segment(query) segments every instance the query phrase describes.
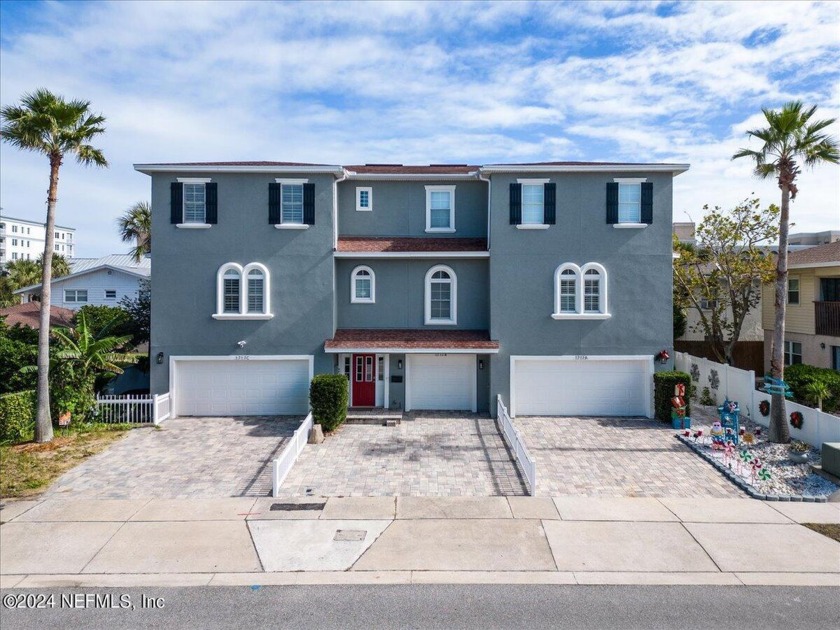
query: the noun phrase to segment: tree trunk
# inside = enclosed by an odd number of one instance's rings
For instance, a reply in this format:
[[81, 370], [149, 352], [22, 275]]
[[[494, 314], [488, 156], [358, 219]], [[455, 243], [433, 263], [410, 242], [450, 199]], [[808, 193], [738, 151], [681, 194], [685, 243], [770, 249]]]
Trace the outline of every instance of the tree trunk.
[[37, 365], [38, 369], [37, 392], [37, 419], [35, 429], [35, 441], [39, 443], [48, 442], [54, 438], [50, 408], [49, 375], [49, 353], [50, 331], [52, 259], [54, 243], [55, 212], [59, 172], [62, 160], [60, 155], [50, 155], [50, 176], [48, 197], [44, 255], [43, 260], [41, 299], [39, 322], [38, 351]]
[[[780, 218], [779, 247], [777, 261], [775, 295], [775, 313], [774, 330], [771, 351], [771, 376], [775, 379], [783, 380], [784, 376], [784, 340], [787, 294], [787, 274], [790, 188], [787, 183], [781, 183], [782, 197]], [[791, 438], [786, 418], [785, 396], [781, 394], [772, 394], [769, 432], [769, 441], [777, 443], [789, 443]]]

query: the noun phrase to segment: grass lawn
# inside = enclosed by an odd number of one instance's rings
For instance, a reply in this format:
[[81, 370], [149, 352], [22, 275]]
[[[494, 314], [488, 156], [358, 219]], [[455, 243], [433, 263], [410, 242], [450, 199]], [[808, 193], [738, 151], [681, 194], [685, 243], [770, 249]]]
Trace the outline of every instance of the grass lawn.
[[91, 423], [72, 426], [67, 429], [56, 429], [54, 439], [48, 443], [38, 444], [31, 441], [10, 445], [0, 445], [0, 498], [23, 497], [31, 497], [45, 491], [54, 480], [89, 457], [105, 449], [112, 443], [122, 438], [132, 426], [128, 425]]
[[804, 526], [823, 535], [840, 542], [840, 524], [832, 524], [810, 523], [803, 523]]

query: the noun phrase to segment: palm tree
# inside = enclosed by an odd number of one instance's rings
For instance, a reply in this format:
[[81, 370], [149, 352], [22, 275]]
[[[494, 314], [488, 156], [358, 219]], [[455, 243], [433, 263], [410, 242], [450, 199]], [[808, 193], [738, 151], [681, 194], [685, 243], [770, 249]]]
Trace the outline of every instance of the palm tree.
[[116, 363], [135, 363], [138, 358], [134, 355], [117, 352], [119, 348], [123, 347], [131, 339], [131, 335], [123, 336], [103, 336], [107, 332], [103, 330], [99, 337], [94, 335], [87, 321], [86, 314], [80, 310], [78, 317], [78, 322], [75, 328], [61, 329], [55, 329], [54, 334], [58, 341], [59, 347], [55, 355], [57, 359], [70, 362], [83, 380], [102, 372], [112, 372], [118, 374], [124, 372]]
[[[731, 159], [746, 157], [753, 158], [755, 165], [755, 175], [764, 179], [775, 177], [781, 190], [781, 206], [778, 255], [775, 278], [775, 315], [773, 339], [771, 349], [771, 377], [782, 382], [784, 374], [783, 349], [787, 295], [787, 271], [789, 216], [789, 204], [796, 196], [798, 189], [795, 181], [800, 171], [799, 162], [811, 168], [822, 163], [840, 163], [840, 153], [837, 142], [823, 131], [833, 123], [834, 119], [811, 121], [817, 107], [805, 108], [801, 101], [793, 101], [784, 105], [781, 110], [761, 109], [769, 126], [765, 128], [747, 131], [747, 135], [762, 142], [763, 146], [759, 150], [741, 149]], [[773, 442], [787, 443], [791, 440], [786, 418], [784, 393], [772, 393], [769, 439]]]
[[[65, 276], [71, 274], [71, 270], [68, 259], [61, 255], [53, 253], [52, 258], [51, 277], [54, 278]], [[38, 259], [39, 270], [43, 262], [43, 253]]]
[[[0, 131], [3, 140], [20, 149], [40, 153], [48, 158], [50, 166], [44, 258], [41, 281], [42, 287], [42, 304], [49, 305], [51, 296], [52, 258], [59, 172], [65, 156], [71, 153], [82, 165], [108, 166], [103, 152], [89, 143], [105, 131], [103, 116], [91, 113], [89, 101], [75, 100], [69, 101], [42, 88], [32, 93], [24, 95], [19, 105], [3, 106], [0, 112], [3, 122]], [[49, 442], [53, 436], [49, 399], [49, 364], [50, 308], [41, 308], [38, 349], [38, 376], [37, 393], [38, 403], [35, 442]]]
[[118, 229], [123, 242], [134, 242], [135, 246], [130, 253], [138, 263], [144, 255], [151, 252], [151, 203], [142, 201], [135, 204], [124, 212], [117, 220]]
[[25, 287], [38, 284], [41, 278], [42, 272], [41, 267], [37, 261], [26, 259], [20, 259], [6, 263], [4, 274], [8, 279], [13, 291]]

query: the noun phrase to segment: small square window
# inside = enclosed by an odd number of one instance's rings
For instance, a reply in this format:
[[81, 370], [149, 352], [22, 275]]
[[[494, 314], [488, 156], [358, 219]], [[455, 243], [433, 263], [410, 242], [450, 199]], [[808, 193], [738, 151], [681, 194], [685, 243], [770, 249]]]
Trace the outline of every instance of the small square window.
[[802, 364], [802, 345], [800, 342], [786, 341], [784, 343], [784, 365], [791, 365]]
[[356, 211], [372, 211], [372, 187], [356, 187]]
[[105, 290], [105, 298], [110, 300], [111, 299], [116, 299], [117, 294], [116, 290]]

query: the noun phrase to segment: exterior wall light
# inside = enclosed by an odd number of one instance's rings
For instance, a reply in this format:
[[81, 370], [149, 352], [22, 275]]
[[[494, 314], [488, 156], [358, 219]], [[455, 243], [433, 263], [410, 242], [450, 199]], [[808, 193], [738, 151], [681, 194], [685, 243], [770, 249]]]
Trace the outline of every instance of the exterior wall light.
[[666, 364], [670, 357], [669, 352], [668, 354], [667, 350], [663, 350], [659, 352], [656, 356], [660, 364]]
[[403, 366], [403, 364], [402, 360], [398, 360], [397, 363], [397, 368], [398, 370], [402, 370]]
[[163, 363], [164, 356], [164, 352], [158, 352], [156, 356], [156, 363], [160, 365], [161, 364]]
[[478, 362], [478, 366], [479, 370], [483, 370], [484, 368], [484, 360], [482, 359], [481, 358]]

